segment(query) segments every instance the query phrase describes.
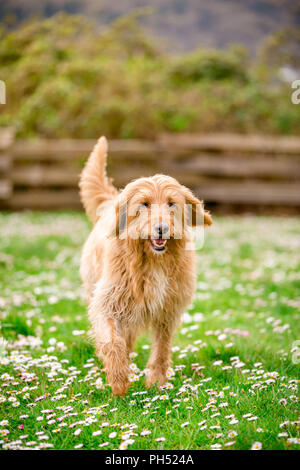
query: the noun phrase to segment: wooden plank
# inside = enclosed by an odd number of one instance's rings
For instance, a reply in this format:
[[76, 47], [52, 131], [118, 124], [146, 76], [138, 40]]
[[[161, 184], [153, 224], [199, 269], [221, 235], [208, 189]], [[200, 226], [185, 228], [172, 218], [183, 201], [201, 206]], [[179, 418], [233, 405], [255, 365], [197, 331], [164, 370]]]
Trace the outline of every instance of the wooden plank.
[[243, 182], [225, 182], [214, 180], [203, 183], [193, 188], [197, 195], [206, 202], [238, 204], [247, 204], [289, 206], [300, 206], [300, 192], [299, 184], [295, 183], [268, 183], [251, 181]]
[[15, 132], [13, 128], [11, 127], [7, 127], [5, 128], [0, 128], [0, 149], [1, 151], [6, 149], [10, 147], [12, 144], [14, 140]]
[[1, 151], [0, 156], [0, 174], [7, 173], [9, 170], [11, 166], [11, 155], [6, 153], [2, 153]]
[[79, 196], [79, 192], [76, 190], [63, 190], [59, 191], [41, 190], [31, 190], [29, 191], [15, 191], [9, 201], [9, 208], [14, 210], [19, 209], [39, 209], [43, 210], [48, 209], [75, 209], [82, 208]]
[[[15, 166], [11, 173], [11, 178], [14, 184], [31, 187], [64, 186], [77, 188], [78, 186], [80, 171], [82, 170], [57, 165], [48, 167], [44, 165], [30, 165], [22, 167]], [[143, 176], [151, 176], [156, 172], [151, 168], [141, 165], [125, 165], [109, 168], [109, 175], [115, 180], [116, 184], [123, 187], [125, 185], [133, 179]]]
[[195, 174], [214, 176], [233, 177], [265, 178], [296, 179], [300, 179], [300, 159], [288, 158], [279, 159], [270, 157], [263, 157], [254, 159], [242, 157], [238, 159], [234, 157], [223, 155], [219, 156], [211, 154], [212, 155], [205, 154], [199, 155], [180, 162], [172, 161], [166, 163], [165, 167], [171, 174], [175, 172], [179, 174], [184, 174], [188, 172]]
[[180, 150], [208, 150], [224, 152], [224, 151], [253, 152], [277, 154], [281, 153], [286, 154], [300, 154], [300, 137], [294, 137], [272, 136], [221, 134], [195, 135], [196, 134], [163, 134], [158, 140], [159, 146], [163, 149], [171, 152]]
[[[244, 183], [236, 182], [225, 183], [217, 180], [213, 180], [204, 182], [193, 188], [194, 192], [202, 199], [207, 202], [238, 204], [276, 205], [285, 206], [300, 206], [300, 193], [298, 184], [284, 184], [255, 182], [253, 181]], [[79, 194], [77, 190], [58, 190], [54, 191], [46, 190], [30, 190], [26, 191], [15, 191], [8, 203], [11, 209], [21, 209], [25, 208], [34, 209], [50, 209], [77, 208], [81, 207], [79, 198]]]
[[[125, 165], [123, 161], [121, 166], [114, 165], [116, 162], [113, 157], [110, 161], [109, 174], [114, 178], [117, 184], [123, 186], [133, 179], [143, 176], [150, 176], [156, 173], [161, 172], [173, 176], [182, 182], [187, 181], [191, 184], [196, 184], [200, 177], [207, 176], [232, 177], [240, 177], [251, 178], [255, 177], [289, 179], [300, 179], [300, 162], [271, 159], [259, 160], [244, 159], [237, 162], [235, 159], [212, 156], [199, 156], [184, 162], [161, 162], [161, 168], [156, 160], [150, 167], [139, 163]], [[80, 169], [61, 166], [30, 165], [32, 166], [15, 166], [11, 174], [12, 182], [17, 185], [23, 185], [32, 187], [47, 186], [61, 186], [76, 187], [79, 179]]]
[[26, 167], [15, 167], [11, 173], [11, 179], [15, 185], [22, 185], [31, 187], [52, 186], [58, 186], [77, 187], [79, 179], [80, 170], [76, 170], [62, 167], [48, 167], [40, 165], [34, 165]]
[[0, 182], [0, 199], [1, 201], [5, 200], [4, 201], [8, 200], [12, 193], [12, 186], [10, 180], [6, 179], [1, 179]]
[[114, 185], [118, 188], [122, 188], [126, 186], [129, 182], [140, 177], [145, 177], [152, 176], [159, 173], [161, 174], [163, 173], [172, 176], [178, 180], [182, 184], [189, 186], [196, 186], [200, 183], [202, 178], [197, 175], [190, 172], [186, 173], [173, 171], [172, 173], [170, 172], [162, 171], [162, 169], [148, 169], [141, 170], [134, 168], [130, 169], [124, 169], [124, 171], [113, 171], [109, 173], [113, 180]]
[[[33, 158], [45, 158], [51, 156], [51, 158], [59, 160], [65, 158], [65, 155], [69, 154], [69, 158], [74, 158], [75, 155], [89, 155], [97, 141], [94, 139], [82, 139], [78, 140], [62, 139], [55, 140], [41, 139], [31, 140], [17, 140], [12, 147], [12, 153], [17, 161], [18, 160], [23, 159], [25, 156]], [[113, 140], [109, 142], [109, 152], [113, 154], [115, 153], [140, 154], [152, 154], [159, 151], [159, 145], [155, 142], [133, 139], [131, 140]]]

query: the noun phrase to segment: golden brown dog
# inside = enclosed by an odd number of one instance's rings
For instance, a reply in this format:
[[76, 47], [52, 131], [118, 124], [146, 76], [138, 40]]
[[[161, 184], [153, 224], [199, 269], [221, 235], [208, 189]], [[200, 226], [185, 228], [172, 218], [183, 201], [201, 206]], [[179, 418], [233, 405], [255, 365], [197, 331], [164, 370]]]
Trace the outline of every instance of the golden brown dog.
[[106, 176], [106, 165], [107, 143], [105, 138], [101, 137], [90, 156], [81, 175], [80, 190], [82, 201], [86, 211], [94, 226], [83, 248], [80, 271], [89, 305], [89, 314], [98, 357], [103, 361], [109, 383], [115, 395], [124, 395], [128, 388], [128, 356], [132, 349], [137, 335], [143, 329], [152, 327], [153, 343], [148, 366], [150, 370], [147, 380], [147, 387], [156, 384], [163, 385], [166, 380], [166, 373], [171, 364], [171, 344], [174, 331], [178, 325], [182, 314], [191, 302], [195, 288], [196, 278], [196, 259], [194, 250], [192, 225], [210, 225], [212, 221], [210, 215], [204, 211], [202, 203], [190, 191], [171, 177], [162, 175], [138, 179], [128, 184], [123, 191], [118, 192]]

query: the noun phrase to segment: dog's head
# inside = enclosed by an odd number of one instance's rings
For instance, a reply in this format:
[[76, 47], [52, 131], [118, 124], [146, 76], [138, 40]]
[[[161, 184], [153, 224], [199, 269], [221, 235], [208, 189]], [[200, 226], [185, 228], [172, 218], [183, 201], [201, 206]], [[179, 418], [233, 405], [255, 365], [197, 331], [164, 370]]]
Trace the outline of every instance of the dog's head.
[[203, 203], [196, 198], [189, 189], [177, 182], [174, 178], [163, 175], [156, 175], [152, 177], [138, 179], [128, 184], [120, 194], [115, 207], [116, 219], [116, 228], [115, 235], [121, 238], [133, 240], [137, 243], [143, 243], [144, 251], [149, 255], [166, 253], [172, 244], [179, 243], [186, 239], [191, 227], [211, 225], [212, 219], [208, 212], [204, 211]]

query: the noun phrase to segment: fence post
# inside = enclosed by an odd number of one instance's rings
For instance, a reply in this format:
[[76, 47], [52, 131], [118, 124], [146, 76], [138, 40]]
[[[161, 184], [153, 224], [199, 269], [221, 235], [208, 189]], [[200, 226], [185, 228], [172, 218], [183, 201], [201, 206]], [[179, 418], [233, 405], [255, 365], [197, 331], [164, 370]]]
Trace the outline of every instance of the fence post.
[[1, 128], [0, 131], [0, 209], [5, 209], [9, 208], [9, 200], [12, 195], [13, 190], [13, 186], [11, 178], [12, 158], [12, 154], [10, 150], [14, 141], [14, 137], [15, 133], [13, 128], [9, 127], [5, 128]]

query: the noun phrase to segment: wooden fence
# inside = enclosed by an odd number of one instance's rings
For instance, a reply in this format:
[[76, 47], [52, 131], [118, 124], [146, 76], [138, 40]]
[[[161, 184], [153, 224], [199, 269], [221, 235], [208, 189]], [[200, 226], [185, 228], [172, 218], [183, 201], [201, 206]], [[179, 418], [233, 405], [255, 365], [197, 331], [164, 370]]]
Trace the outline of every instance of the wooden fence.
[[[172, 175], [182, 183], [192, 188], [199, 197], [209, 204], [251, 207], [272, 206], [300, 208], [300, 137], [270, 137], [215, 134], [207, 135], [188, 135], [164, 135], [153, 141], [131, 140], [114, 140], [109, 143], [108, 173], [112, 176], [117, 187], [122, 187], [131, 180], [140, 176], [148, 176], [158, 172]], [[81, 207], [78, 192], [78, 177], [84, 162], [95, 144], [95, 140], [14, 140], [12, 129], [2, 129], [0, 133], [0, 207], [6, 209], [64, 209]]]

